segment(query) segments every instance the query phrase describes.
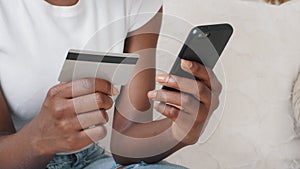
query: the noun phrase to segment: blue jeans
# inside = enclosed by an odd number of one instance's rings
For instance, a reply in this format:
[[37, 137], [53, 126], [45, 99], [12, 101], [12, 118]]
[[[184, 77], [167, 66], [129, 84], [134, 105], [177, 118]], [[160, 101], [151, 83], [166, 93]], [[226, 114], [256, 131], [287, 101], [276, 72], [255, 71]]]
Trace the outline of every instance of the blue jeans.
[[[77, 153], [66, 155], [56, 155], [52, 161], [51, 160], [47, 166], [47, 169], [115, 169], [121, 166], [117, 164], [116, 164], [114, 160], [111, 156], [105, 155], [105, 150], [97, 145], [95, 144], [90, 147]], [[187, 168], [183, 167], [171, 164], [164, 162], [162, 162], [154, 164], [147, 164], [143, 162], [139, 163], [130, 165], [125, 167], [124, 169], [185, 169]]]

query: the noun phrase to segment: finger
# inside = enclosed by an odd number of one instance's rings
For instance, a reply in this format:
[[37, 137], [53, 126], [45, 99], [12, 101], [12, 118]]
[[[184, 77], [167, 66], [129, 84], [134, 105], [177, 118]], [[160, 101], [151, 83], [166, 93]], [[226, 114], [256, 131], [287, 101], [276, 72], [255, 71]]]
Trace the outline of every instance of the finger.
[[106, 80], [101, 79], [97, 78], [84, 78], [86, 79], [81, 79], [70, 82], [65, 84], [60, 87], [63, 87], [59, 90], [61, 91], [59, 96], [66, 98], [72, 98], [85, 95], [90, 94], [97, 92], [106, 94], [111, 96], [113, 95], [117, 95], [119, 92], [117, 88], [113, 87], [111, 83]]
[[[188, 112], [187, 109], [181, 109], [172, 105], [167, 104], [162, 102], [159, 103], [161, 104], [156, 104], [157, 109], [160, 110], [159, 112], [160, 112], [167, 117], [173, 120], [173, 121], [176, 120], [177, 122], [177, 124], [186, 125], [188, 125], [184, 123], [184, 122], [189, 121], [189, 122], [198, 124], [206, 121], [209, 112], [210, 112], [216, 109], [217, 106], [218, 108], [218, 105], [214, 105], [215, 107], [210, 106], [206, 106], [200, 103], [197, 105], [198, 109], [193, 111], [194, 112]], [[162, 112], [160, 111], [163, 110], [164, 108], [164, 112]], [[157, 107], [160, 106], [162, 107]], [[185, 121], [183, 122], [180, 121]]]
[[216, 110], [219, 106], [220, 102], [219, 95], [215, 94], [212, 95], [212, 100], [211, 105], [209, 111], [210, 112], [212, 112]]
[[222, 85], [221, 84], [214, 73], [209, 69], [202, 65], [196, 62], [185, 60], [182, 59], [182, 64], [181, 66], [183, 70], [194, 75], [196, 77], [200, 79], [204, 82], [206, 86], [214, 92], [219, 93], [220, 93], [222, 89]]
[[148, 94], [148, 97], [153, 100], [156, 101], [164, 102], [168, 104], [172, 104], [182, 108], [187, 112], [193, 114], [197, 112], [198, 112], [201, 103], [197, 100], [197, 99], [190, 95], [183, 93], [176, 92], [172, 91], [164, 90], [158, 90], [154, 91], [150, 91]]
[[96, 111], [85, 113], [79, 114], [76, 119], [77, 123], [78, 124], [79, 124], [78, 128], [79, 130], [84, 129], [86, 129], [90, 127], [101, 125], [103, 125], [107, 123], [109, 119], [108, 118], [107, 112], [104, 110], [96, 110]]
[[275, 4], [275, 0], [264, 0], [268, 3]]
[[185, 71], [191, 74], [200, 79], [210, 88], [211, 88], [211, 81], [213, 77], [210, 77], [209, 70], [203, 65], [196, 62], [194, 62], [182, 59], [181, 62], [181, 68]]
[[161, 103], [156, 104], [154, 107], [156, 110], [168, 118], [175, 122], [181, 110], [179, 108], [165, 104], [166, 103], [159, 102]]
[[89, 128], [84, 130], [79, 133], [79, 139], [84, 142], [91, 144], [91, 143], [96, 142], [104, 138], [107, 134], [107, 130], [105, 126], [101, 125], [97, 126], [93, 128]]
[[280, 4], [282, 4], [288, 1], [289, 0], [280, 0]]
[[211, 99], [211, 94], [210, 90], [203, 82], [195, 80], [182, 77], [173, 75], [165, 74], [161, 74], [163, 75], [157, 75], [156, 80], [158, 82], [165, 86], [176, 89], [182, 92], [188, 93], [196, 97], [197, 99], [205, 104], [209, 103]]
[[102, 109], [107, 110], [111, 108], [113, 104], [113, 100], [108, 96], [104, 94], [100, 93], [95, 93], [87, 95], [78, 97], [77, 97], [68, 101], [72, 104], [73, 104], [74, 110], [77, 114], [94, 111], [95, 110]]
[[183, 110], [181, 110], [173, 106], [162, 103], [158, 103], [155, 107], [156, 110], [174, 122], [175, 128], [176, 138], [180, 140], [181, 140], [187, 136], [190, 131], [195, 130], [201, 130], [201, 129], [207, 118], [207, 112], [204, 108], [200, 109], [196, 115], [196, 116], [191, 115], [187, 113]]
[[155, 109], [162, 114], [174, 122], [182, 128], [191, 128], [196, 120], [195, 121], [195, 116], [192, 116], [188, 113], [183, 110], [180, 109], [171, 105], [170, 105], [160, 102], [160, 103], [155, 105]]
[[205, 122], [208, 114], [207, 108], [203, 107], [200, 108], [195, 115], [190, 114], [185, 111], [171, 105], [169, 105], [161, 102], [155, 106], [155, 109], [159, 112], [163, 114], [165, 116], [178, 124], [188, 127], [186, 123], [191, 124], [197, 123], [197, 124]]

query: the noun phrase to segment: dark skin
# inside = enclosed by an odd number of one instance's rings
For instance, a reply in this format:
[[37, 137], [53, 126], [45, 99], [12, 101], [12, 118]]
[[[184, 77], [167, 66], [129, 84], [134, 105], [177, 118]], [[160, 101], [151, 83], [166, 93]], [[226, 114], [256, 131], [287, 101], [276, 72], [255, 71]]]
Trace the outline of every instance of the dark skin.
[[[0, 129], [1, 133], [0, 142], [0, 151], [6, 153], [0, 153], [1, 168], [6, 169], [17, 169], [22, 168], [35, 169], [45, 168], [46, 164], [53, 158], [56, 153], [63, 152], [71, 152], [82, 148], [106, 136], [106, 129], [104, 125], [108, 121], [106, 110], [110, 108], [113, 102], [110, 96], [115, 95], [119, 92], [113, 89], [112, 85], [107, 81], [99, 79], [83, 79], [67, 83], [62, 83], [55, 86], [50, 89], [45, 100], [40, 112], [30, 123], [25, 126], [17, 133], [13, 127], [11, 119], [7, 110], [7, 106], [2, 92], [0, 96], [1, 111], [1, 118]], [[98, 126], [93, 128], [86, 128], [94, 125]]]
[[[221, 85], [212, 71], [197, 63], [193, 62], [183, 61], [182, 68], [203, 81], [197, 81], [175, 76], [171, 76], [167, 74], [157, 75], [155, 78], [155, 50], [145, 51], [143, 49], [155, 49], [157, 42], [160, 27], [161, 17], [158, 13], [149, 23], [137, 31], [129, 34], [129, 38], [127, 38], [125, 52], [140, 54], [140, 59], [136, 69], [136, 74], [132, 79], [129, 84], [122, 89], [116, 108], [114, 117], [112, 141], [111, 148], [113, 156], [117, 163], [125, 165], [142, 161], [149, 163], [156, 163], [182, 148], [196, 143], [200, 136], [204, 122], [206, 121], [207, 115], [218, 107], [218, 99], [221, 89]], [[168, 118], [157, 121], [152, 121], [152, 113], [151, 104], [153, 101], [164, 102], [156, 106], [156, 110]], [[160, 84], [174, 88], [186, 93], [172, 92], [164, 90], [152, 91], [154, 88], [154, 79]], [[134, 138], [143, 138], [141, 142]], [[178, 106], [184, 108], [179, 110]], [[158, 139], [147, 139], [154, 137]], [[172, 107], [170, 104], [177, 105]], [[151, 150], [152, 154], [147, 153]]]
[[[165, 74], [155, 77], [155, 50], [161, 23], [161, 15], [157, 14], [150, 22], [138, 30], [130, 33], [125, 44], [125, 52], [140, 53], [140, 58], [135, 71], [137, 75], [133, 77], [128, 85], [122, 88], [121, 94], [115, 112], [113, 128], [123, 135], [119, 136], [113, 131], [112, 142], [112, 152], [117, 163], [125, 165], [142, 161], [153, 163], [160, 161], [181, 148], [196, 143], [201, 133], [203, 125], [209, 113], [216, 109], [218, 102], [218, 97], [221, 89], [221, 85], [213, 73], [201, 65], [193, 62], [183, 61], [182, 68], [198, 77], [202, 81], [192, 81], [188, 79]], [[104, 125], [108, 121], [106, 110], [112, 106], [112, 100], [110, 96], [118, 94], [117, 90], [107, 81], [100, 79], [82, 79], [68, 83], [62, 83], [55, 86], [50, 89], [40, 112], [32, 121], [17, 132], [14, 128], [7, 107], [3, 93], [0, 93], [0, 153], [0, 162], [2, 168], [14, 169], [23, 168], [33, 169], [45, 168], [46, 164], [53, 158], [56, 153], [75, 151], [103, 138], [107, 134]], [[168, 118], [158, 121], [152, 121], [152, 101], [164, 101], [156, 107], [157, 110]], [[158, 83], [178, 89], [186, 93], [166, 91], [162, 90], [154, 91], [155, 79]], [[50, 4], [61, 6], [68, 6], [76, 4], [78, 0], [61, 1], [57, 0], [47, 0]], [[132, 142], [131, 138], [127, 140], [124, 136], [129, 136], [133, 138], [149, 138], [160, 135], [157, 140]], [[151, 150], [155, 155], [146, 154]], [[98, 126], [94, 128], [87, 128], [94, 125]]]
[[265, 2], [273, 4], [280, 3], [278, 4], [282, 4], [290, 0], [265, 0]]
[[77, 2], [80, 0], [44, 0], [47, 2], [53, 5], [60, 6], [71, 6], [77, 4]]

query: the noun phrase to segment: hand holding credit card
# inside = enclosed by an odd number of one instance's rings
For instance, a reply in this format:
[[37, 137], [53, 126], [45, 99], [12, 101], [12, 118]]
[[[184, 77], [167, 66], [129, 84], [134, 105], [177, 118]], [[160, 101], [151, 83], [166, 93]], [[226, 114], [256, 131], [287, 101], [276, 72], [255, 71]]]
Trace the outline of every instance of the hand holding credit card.
[[84, 78], [99, 78], [104, 79], [109, 81], [115, 85], [125, 85], [131, 77], [139, 57], [139, 54], [123, 53], [107, 53], [86, 51], [70, 50], [68, 54], [62, 69], [59, 77], [59, 81], [64, 82], [68, 82], [79, 79]]

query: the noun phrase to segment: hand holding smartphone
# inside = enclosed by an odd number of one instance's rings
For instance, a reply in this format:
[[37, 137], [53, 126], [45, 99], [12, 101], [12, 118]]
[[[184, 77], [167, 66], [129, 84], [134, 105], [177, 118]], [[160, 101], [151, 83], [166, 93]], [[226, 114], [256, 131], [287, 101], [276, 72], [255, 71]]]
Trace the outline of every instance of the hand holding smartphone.
[[[185, 77], [187, 78], [201, 80], [186, 72], [181, 69], [181, 59], [183, 59], [197, 62], [211, 69], [213, 69], [230, 38], [233, 32], [232, 26], [228, 24], [220, 24], [216, 25], [212, 25], [198, 26], [192, 29], [189, 34], [184, 45], [183, 46], [180, 53], [173, 66], [169, 74]], [[176, 90], [165, 86], [164, 85], [163, 89]]]

